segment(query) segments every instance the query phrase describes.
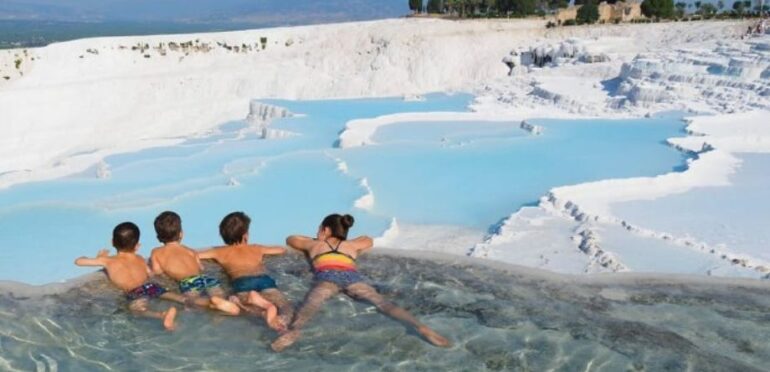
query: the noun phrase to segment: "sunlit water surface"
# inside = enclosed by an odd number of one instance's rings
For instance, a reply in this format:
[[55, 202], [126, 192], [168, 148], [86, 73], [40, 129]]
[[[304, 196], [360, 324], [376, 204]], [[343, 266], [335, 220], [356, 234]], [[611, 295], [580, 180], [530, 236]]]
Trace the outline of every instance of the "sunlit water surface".
[[[626, 276], [590, 278], [553, 275], [518, 267], [489, 267], [467, 259], [428, 256], [411, 258], [386, 255], [370, 255], [360, 258], [361, 269], [381, 292], [454, 341], [449, 350], [432, 347], [400, 324], [378, 313], [373, 307], [342, 296], [332, 299], [307, 327], [303, 339], [282, 354], [272, 353], [267, 346], [276, 336], [256, 319], [220, 317], [198, 311], [180, 311], [178, 330], [173, 333], [164, 332], [157, 321], [135, 318], [127, 313], [122, 296], [110, 287], [103, 277], [62, 293], [48, 295], [0, 294], [0, 370], [51, 370], [70, 371], [130, 370], [407, 370], [638, 371], [760, 371], [770, 364], [770, 287], [761, 282], [720, 282], [704, 279], [636, 279]], [[296, 256], [269, 260], [268, 267], [292, 301], [301, 301], [312, 280], [305, 261]]]

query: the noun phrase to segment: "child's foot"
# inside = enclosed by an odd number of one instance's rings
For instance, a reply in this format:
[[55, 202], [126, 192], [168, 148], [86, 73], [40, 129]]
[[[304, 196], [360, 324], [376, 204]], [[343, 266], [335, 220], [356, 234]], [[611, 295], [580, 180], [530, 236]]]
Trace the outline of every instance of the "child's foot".
[[245, 307], [244, 306], [241, 302], [238, 296], [234, 295], [230, 295], [227, 300], [235, 304], [241, 308]]
[[267, 309], [266, 317], [266, 321], [269, 327], [274, 330], [280, 334], [285, 333], [287, 329], [285, 324], [282, 322], [281, 318], [275, 315], [277, 309], [274, 310], [274, 306], [271, 308]]
[[232, 316], [236, 316], [240, 314], [240, 310], [239, 306], [235, 303], [228, 301], [216, 296], [212, 296], [210, 299], [212, 306], [216, 309], [222, 312]]
[[288, 328], [291, 323], [291, 317], [286, 314], [283, 314], [278, 316], [278, 320], [284, 329], [278, 333], [285, 333], [288, 329]]
[[168, 331], [174, 331], [175, 329], [175, 318], [177, 314], [177, 309], [174, 307], [170, 307], [167, 311], [163, 313], [163, 324], [164, 328]]
[[285, 330], [285, 326], [281, 324], [280, 320], [278, 320], [277, 313], [277, 307], [271, 302], [266, 299], [257, 292], [255, 291], [249, 291], [246, 301], [248, 304], [259, 307], [265, 311], [264, 315], [266, 323], [270, 328], [275, 330], [281, 332]]
[[272, 350], [276, 352], [281, 352], [290, 346], [294, 344], [300, 335], [300, 332], [297, 330], [293, 330], [288, 332], [287, 332], [282, 335], [275, 340], [271, 345]]
[[437, 333], [428, 327], [426, 326], [420, 326], [417, 330], [427, 341], [436, 346], [441, 347], [448, 347], [452, 345], [448, 340]]
[[261, 316], [261, 312], [255, 312], [255, 310], [251, 307], [245, 305], [237, 296], [233, 295], [228, 298], [229, 301], [234, 304], [240, 308], [240, 310], [245, 311], [253, 315]]

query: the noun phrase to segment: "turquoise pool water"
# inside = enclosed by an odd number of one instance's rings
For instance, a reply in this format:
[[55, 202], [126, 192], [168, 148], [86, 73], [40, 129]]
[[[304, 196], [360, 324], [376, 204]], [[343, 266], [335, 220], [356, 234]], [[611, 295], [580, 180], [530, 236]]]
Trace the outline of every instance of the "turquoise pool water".
[[[541, 135], [532, 135], [520, 129], [518, 122], [404, 123], [383, 127], [374, 135], [378, 145], [347, 149], [336, 148], [338, 137], [348, 120], [405, 112], [464, 111], [473, 97], [464, 94], [428, 96], [425, 101], [409, 102], [397, 98], [318, 101], [265, 100], [301, 115], [275, 121], [270, 127], [297, 134], [286, 138], [265, 140], [252, 133], [243, 135], [244, 122], [225, 123], [218, 132], [174, 146], [112, 156], [105, 159], [111, 177], [97, 179], [95, 170], [53, 181], [24, 184], [0, 191], [0, 279], [39, 284], [70, 278], [90, 271], [72, 266], [74, 257], [94, 254], [99, 248], [108, 247], [112, 226], [127, 219], [137, 222], [142, 230], [143, 254], [156, 244], [151, 222], [160, 211], [171, 209], [182, 214], [186, 243], [196, 248], [219, 244], [217, 225], [222, 217], [233, 210], [243, 210], [253, 217], [251, 240], [267, 243], [281, 243], [288, 234], [299, 233], [312, 234], [321, 218], [331, 212], [351, 212], [357, 218], [354, 234], [381, 235], [394, 217], [403, 223], [457, 225], [485, 230], [521, 207], [535, 202], [552, 187], [602, 179], [662, 174], [682, 166], [685, 155], [663, 144], [666, 138], [682, 135], [683, 124], [674, 117], [628, 120], [530, 120], [545, 129]], [[360, 184], [366, 178], [376, 201], [370, 210], [354, 209], [354, 202], [367, 192]], [[348, 173], [339, 171], [339, 159], [348, 165]]]

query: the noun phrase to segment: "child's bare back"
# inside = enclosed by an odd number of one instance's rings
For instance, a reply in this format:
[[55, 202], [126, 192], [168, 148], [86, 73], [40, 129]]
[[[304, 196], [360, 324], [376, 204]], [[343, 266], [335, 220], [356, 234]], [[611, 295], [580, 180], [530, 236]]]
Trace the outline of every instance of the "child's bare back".
[[109, 256], [108, 251], [105, 249], [98, 253], [96, 259], [101, 261], [109, 278], [114, 285], [124, 291], [130, 291], [144, 284], [149, 279], [148, 268], [146, 262], [142, 256], [134, 253], [127, 253], [119, 252], [114, 256]]
[[241, 312], [237, 305], [224, 299], [224, 292], [221, 288], [219, 280], [202, 273], [203, 269], [197, 252], [181, 244], [183, 233], [181, 225], [181, 219], [177, 213], [167, 211], [160, 214], [155, 220], [154, 224], [158, 240], [164, 245], [153, 250], [151, 256], [152, 269], [155, 274], [164, 274], [178, 282], [180, 292], [193, 304], [201, 307], [220, 311], [228, 315], [237, 315]]
[[184, 297], [170, 293], [166, 289], [150, 280], [150, 270], [144, 258], [136, 253], [139, 248], [139, 229], [135, 224], [128, 222], [117, 225], [113, 232], [113, 245], [117, 251], [116, 256], [109, 256], [108, 250], [101, 250], [95, 258], [81, 257], [75, 260], [75, 264], [79, 266], [87, 266], [104, 267], [111, 282], [123, 291], [130, 302], [129, 308], [134, 314], [161, 319], [166, 330], [173, 330], [175, 326], [176, 308], [170, 307], [164, 312], [155, 312], [147, 309], [149, 299], [158, 298], [184, 303]]
[[[274, 248], [253, 244], [239, 244], [219, 247], [212, 249], [205, 254], [205, 258], [210, 258], [215, 260], [226, 272], [230, 278], [235, 279], [246, 276], [255, 276], [264, 274], [265, 270], [263, 262], [263, 258], [265, 254], [275, 254]], [[284, 251], [280, 247], [281, 253]]]
[[[220, 225], [220, 234], [227, 245], [199, 252], [199, 259], [210, 259], [216, 261], [226, 272], [231, 280], [231, 284], [236, 296], [230, 300], [237, 302], [245, 310], [256, 313], [264, 310], [266, 320], [271, 327], [280, 331], [293, 315], [293, 308], [283, 294], [278, 290], [275, 282], [265, 271], [263, 261], [264, 255], [281, 255], [286, 252], [285, 248], [248, 244], [248, 232], [251, 219], [242, 212], [234, 212], [225, 217]], [[280, 319], [275, 316], [280, 311]]]
[[160, 271], [176, 281], [180, 281], [186, 278], [199, 275], [201, 272], [200, 262], [197, 257], [197, 253], [191, 249], [181, 244], [178, 243], [174, 244], [168, 244], [152, 249], [151, 258], [153, 269], [157, 274]]

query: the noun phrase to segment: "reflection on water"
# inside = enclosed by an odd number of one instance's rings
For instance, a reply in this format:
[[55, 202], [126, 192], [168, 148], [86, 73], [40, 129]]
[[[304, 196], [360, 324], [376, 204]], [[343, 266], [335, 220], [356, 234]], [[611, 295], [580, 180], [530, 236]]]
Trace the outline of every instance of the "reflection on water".
[[[101, 279], [63, 293], [38, 296], [13, 295], [4, 290], [0, 298], [0, 370], [224, 370], [287, 369], [312, 370], [484, 370], [642, 370], [745, 371], [765, 369], [770, 361], [770, 285], [760, 282], [726, 282], [610, 276], [591, 279], [553, 275], [516, 267], [488, 267], [464, 258], [412, 258], [372, 254], [361, 260], [361, 267], [382, 292], [455, 342], [451, 350], [434, 348], [400, 325], [376, 312], [372, 307], [341, 296], [331, 300], [305, 330], [305, 337], [284, 354], [273, 354], [267, 346], [275, 335], [253, 318], [224, 318], [196, 311], [181, 311], [178, 331], [166, 334], [155, 321], [133, 318], [122, 309], [123, 299]], [[282, 289], [295, 301], [301, 300], [311, 280], [306, 263], [296, 257], [272, 259], [268, 264]]]

